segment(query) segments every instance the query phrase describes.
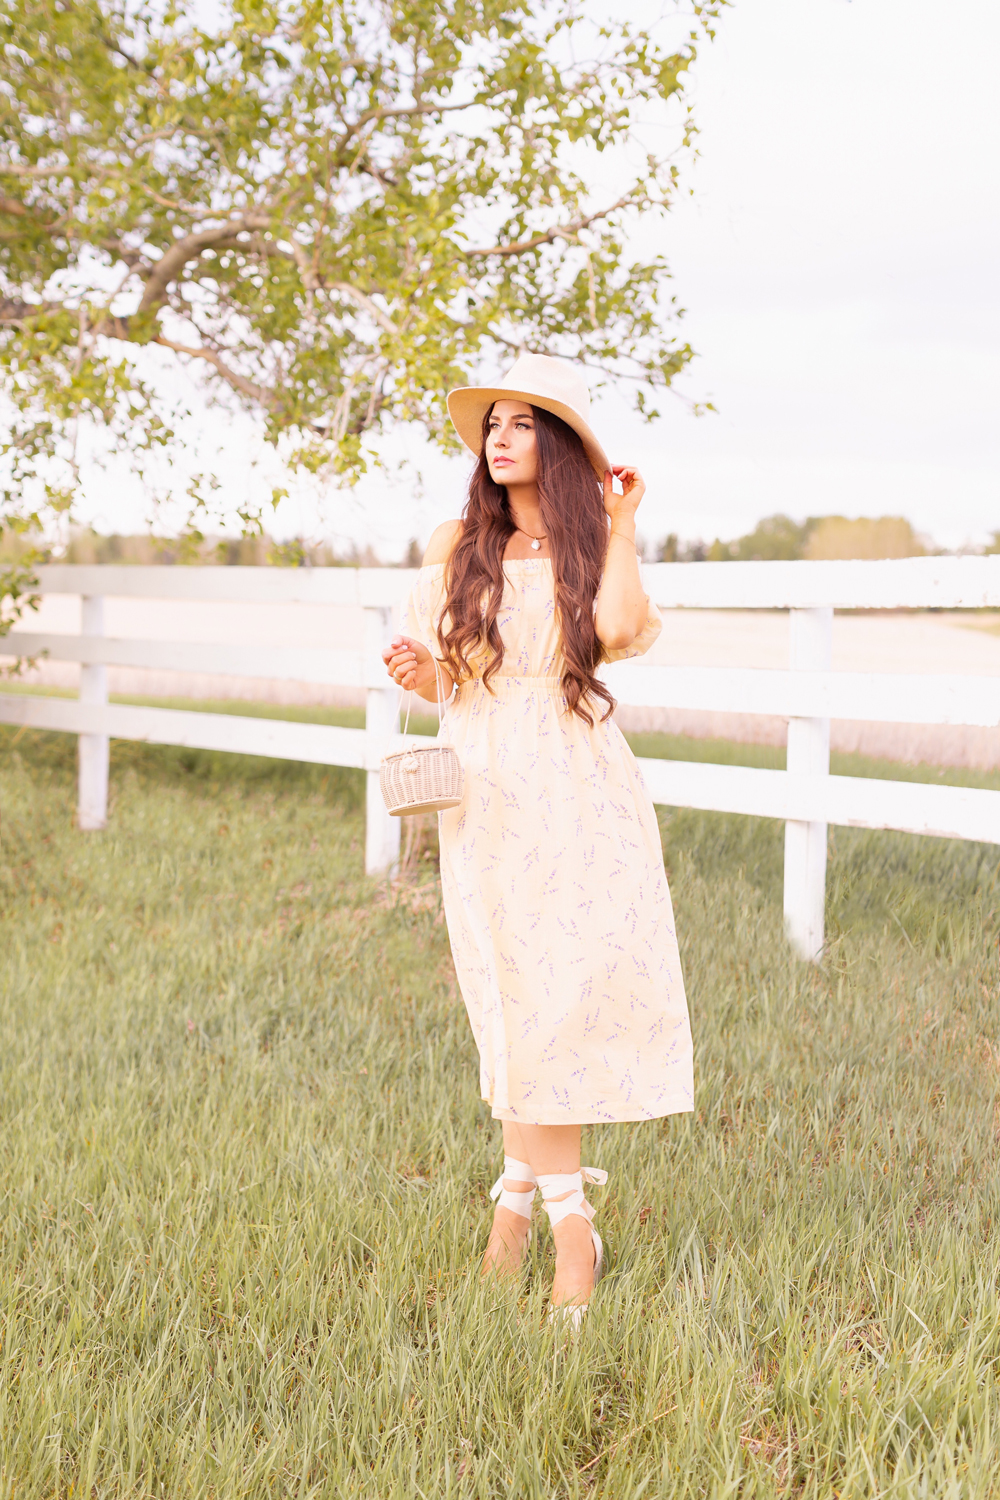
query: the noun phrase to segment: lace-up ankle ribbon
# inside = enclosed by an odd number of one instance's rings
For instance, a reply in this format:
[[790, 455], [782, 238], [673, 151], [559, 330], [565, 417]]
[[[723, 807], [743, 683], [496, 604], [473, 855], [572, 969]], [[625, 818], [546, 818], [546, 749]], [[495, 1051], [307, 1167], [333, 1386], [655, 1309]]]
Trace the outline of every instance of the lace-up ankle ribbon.
[[[505, 1155], [503, 1171], [491, 1189], [489, 1197], [499, 1205], [524, 1218], [530, 1219], [533, 1203], [539, 1180], [530, 1165], [516, 1160]], [[515, 1192], [505, 1187], [505, 1179], [533, 1183], [531, 1190], [524, 1192]]]

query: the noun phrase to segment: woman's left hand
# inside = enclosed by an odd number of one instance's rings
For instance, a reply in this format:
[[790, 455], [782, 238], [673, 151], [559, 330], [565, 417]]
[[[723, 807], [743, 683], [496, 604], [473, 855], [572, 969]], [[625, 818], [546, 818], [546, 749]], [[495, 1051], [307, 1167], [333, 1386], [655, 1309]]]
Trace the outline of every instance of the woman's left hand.
[[[612, 521], [617, 517], [633, 516], [645, 493], [645, 483], [637, 468], [633, 466], [613, 466], [611, 471], [605, 471], [604, 486], [604, 508]], [[613, 492], [613, 478], [620, 480], [623, 493], [619, 496]]]

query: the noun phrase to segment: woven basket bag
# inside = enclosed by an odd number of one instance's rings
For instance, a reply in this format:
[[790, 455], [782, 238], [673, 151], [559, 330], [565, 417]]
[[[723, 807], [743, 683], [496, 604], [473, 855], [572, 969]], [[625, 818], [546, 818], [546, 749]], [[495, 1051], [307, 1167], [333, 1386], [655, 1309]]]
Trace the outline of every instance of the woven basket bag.
[[[387, 810], [391, 816], [405, 816], [448, 809], [461, 802], [464, 792], [464, 771], [458, 753], [452, 745], [447, 743], [415, 747], [383, 757], [380, 768], [380, 787]], [[442, 713], [440, 695], [441, 688], [440, 675], [435, 661], [435, 673], [438, 690], [439, 727], [446, 723]], [[403, 733], [407, 733], [413, 693], [410, 693]]]

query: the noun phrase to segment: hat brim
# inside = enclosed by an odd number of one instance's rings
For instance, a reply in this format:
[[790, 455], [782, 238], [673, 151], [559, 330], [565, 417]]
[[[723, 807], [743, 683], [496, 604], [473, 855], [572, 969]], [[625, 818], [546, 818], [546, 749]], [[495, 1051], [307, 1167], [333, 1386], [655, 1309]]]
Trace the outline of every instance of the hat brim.
[[478, 458], [482, 449], [482, 424], [493, 404], [500, 400], [521, 400], [550, 412], [560, 418], [580, 437], [588, 457], [598, 477], [603, 480], [605, 473], [611, 470], [611, 465], [604, 450], [589, 426], [573, 407], [536, 393], [502, 387], [465, 387], [452, 390], [447, 397], [448, 411], [454, 427], [465, 446]]

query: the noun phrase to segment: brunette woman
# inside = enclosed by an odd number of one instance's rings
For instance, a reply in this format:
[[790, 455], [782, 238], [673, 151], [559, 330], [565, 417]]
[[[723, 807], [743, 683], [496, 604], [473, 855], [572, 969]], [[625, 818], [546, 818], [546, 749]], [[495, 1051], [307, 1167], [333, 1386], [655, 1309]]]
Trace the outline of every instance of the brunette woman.
[[615, 702], [596, 674], [602, 663], [643, 654], [660, 632], [660, 618], [643, 591], [635, 545], [635, 512], [646, 488], [636, 468], [611, 465], [588, 423], [589, 392], [574, 367], [545, 356], [524, 355], [498, 387], [453, 390], [448, 407], [459, 436], [478, 456], [462, 518], [435, 530], [404, 617], [404, 631], [383, 654], [393, 680], [430, 701], [436, 700], [435, 657], [444, 681], [448, 733], [465, 766], [465, 795], [460, 805], [439, 815], [443, 899], [455, 965], [479, 1052], [482, 1095], [502, 1123], [505, 1159], [483, 1270], [512, 1273], [524, 1257], [535, 1191], [540, 1188], [553, 1230], [557, 1260], [550, 1302], [578, 1325], [602, 1266], [602, 1251], [583, 1183], [603, 1184], [607, 1173], [581, 1166], [581, 1125], [646, 1120], [692, 1109], [691, 1035], [657, 820], [634, 758], [610, 716]]

